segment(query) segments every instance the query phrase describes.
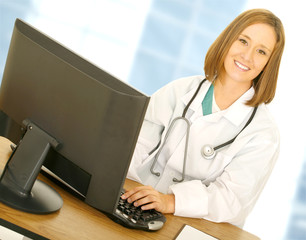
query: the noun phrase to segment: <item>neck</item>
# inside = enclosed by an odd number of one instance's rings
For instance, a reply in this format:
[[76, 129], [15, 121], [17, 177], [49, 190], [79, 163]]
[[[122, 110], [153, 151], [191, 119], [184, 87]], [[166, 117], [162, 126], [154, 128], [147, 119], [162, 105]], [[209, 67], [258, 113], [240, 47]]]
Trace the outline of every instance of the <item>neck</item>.
[[218, 106], [221, 110], [227, 109], [230, 106], [237, 100], [247, 91], [251, 88], [251, 83], [232, 82], [228, 81], [223, 81], [219, 78], [218, 77], [215, 81], [214, 86], [214, 94], [216, 102]]

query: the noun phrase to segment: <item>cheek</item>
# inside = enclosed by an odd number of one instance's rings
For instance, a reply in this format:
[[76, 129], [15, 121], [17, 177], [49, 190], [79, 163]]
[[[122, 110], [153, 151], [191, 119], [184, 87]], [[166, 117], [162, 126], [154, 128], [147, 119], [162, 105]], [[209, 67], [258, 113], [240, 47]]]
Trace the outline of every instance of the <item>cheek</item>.
[[259, 73], [263, 70], [266, 65], [268, 61], [269, 60], [263, 59], [265, 60], [261, 59], [257, 59], [259, 60], [255, 61], [254, 66], [257, 72]]
[[233, 59], [232, 59], [230, 54], [226, 54], [228, 55], [225, 57], [223, 65], [224, 65], [225, 69], [230, 68], [233, 63]]

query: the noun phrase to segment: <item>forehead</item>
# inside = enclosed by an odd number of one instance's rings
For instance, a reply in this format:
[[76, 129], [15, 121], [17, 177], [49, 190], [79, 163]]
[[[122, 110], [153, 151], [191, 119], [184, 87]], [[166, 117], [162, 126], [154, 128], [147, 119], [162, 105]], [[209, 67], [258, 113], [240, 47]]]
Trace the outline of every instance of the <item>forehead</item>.
[[272, 51], [276, 43], [276, 35], [275, 31], [273, 27], [267, 24], [262, 23], [258, 23], [249, 26], [242, 31], [241, 34], [247, 36], [254, 44], [263, 45], [269, 49]]

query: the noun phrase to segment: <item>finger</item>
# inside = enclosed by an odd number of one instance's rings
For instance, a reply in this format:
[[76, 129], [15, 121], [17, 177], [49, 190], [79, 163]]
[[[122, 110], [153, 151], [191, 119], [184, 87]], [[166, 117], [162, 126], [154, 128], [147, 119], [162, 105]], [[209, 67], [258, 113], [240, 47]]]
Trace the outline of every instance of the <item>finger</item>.
[[[148, 186], [139, 186], [141, 187], [137, 187], [127, 191], [120, 197], [123, 199], [125, 199], [129, 198], [137, 193], [138, 193], [144, 190], [152, 188]], [[136, 200], [135, 198], [134, 200]]]
[[143, 203], [146, 203], [143, 201], [149, 201], [150, 197], [150, 196], [154, 196], [155, 192], [151, 190], [145, 189], [141, 190], [136, 192], [128, 198], [128, 202], [133, 202], [137, 201], [142, 200]]
[[159, 200], [155, 197], [157, 196], [152, 195], [148, 195], [148, 196], [141, 198], [136, 201], [134, 201], [134, 206], [138, 207], [143, 205], [147, 205], [148, 204], [157, 202]]
[[134, 188], [125, 192], [121, 197], [122, 199], [126, 199], [130, 197], [130, 196], [134, 194], [138, 191], [139, 191], [139, 187], [135, 187], [137, 188]]
[[158, 204], [157, 206], [156, 202], [152, 202], [154, 203], [145, 204], [147, 205], [142, 205], [141, 208], [143, 210], [147, 210], [156, 209], [158, 212], [157, 208], [158, 210]]
[[122, 199], [126, 199], [130, 197], [130, 196], [134, 194], [134, 189], [127, 191], [123, 194], [121, 196]]

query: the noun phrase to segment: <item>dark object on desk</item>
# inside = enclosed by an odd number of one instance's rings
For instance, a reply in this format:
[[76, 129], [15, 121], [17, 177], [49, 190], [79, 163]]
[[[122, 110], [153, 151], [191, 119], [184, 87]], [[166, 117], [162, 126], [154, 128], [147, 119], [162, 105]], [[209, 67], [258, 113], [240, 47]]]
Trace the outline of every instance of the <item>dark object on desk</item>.
[[[90, 63], [58, 43], [17, 18], [15, 25], [4, 71], [0, 92], [0, 134], [17, 144], [15, 152], [5, 168], [3, 176], [10, 176], [5, 180], [1, 179], [0, 183], [4, 188], [8, 188], [13, 191], [31, 191], [42, 165], [84, 197], [84, 201], [90, 205], [102, 211], [114, 214], [126, 176], [149, 100], [145, 95]], [[20, 151], [28, 157], [17, 160], [13, 157]], [[33, 152], [38, 153], [33, 159], [29, 160]], [[43, 145], [34, 143], [44, 141]], [[23, 169], [26, 165], [30, 169]], [[22, 209], [28, 211], [32, 209]]]
[[0, 200], [4, 203], [14, 208], [24, 211], [33, 213], [44, 214], [55, 212], [62, 207], [63, 201], [60, 195], [52, 188], [43, 182], [36, 179], [40, 171], [41, 165], [44, 160], [44, 154], [45, 156], [51, 146], [56, 149], [58, 145], [58, 142], [47, 134], [39, 129], [35, 124], [28, 122], [24, 122], [25, 126], [27, 130], [21, 142], [17, 146], [11, 147], [13, 151], [0, 177]]
[[130, 228], [139, 229], [147, 231], [156, 231], [162, 228], [166, 220], [165, 216], [161, 213], [155, 210], [143, 210], [139, 207], [135, 207], [132, 203], [128, 203], [127, 200], [120, 199], [117, 208], [114, 214], [108, 215], [112, 220], [126, 227]]
[[5, 220], [0, 218], [0, 226], [2, 226], [11, 231], [15, 232], [15, 233], [23, 235], [23, 240], [32, 240], [30, 239], [37, 240], [47, 240], [49, 239], [42, 236], [28, 230], [14, 224]]

